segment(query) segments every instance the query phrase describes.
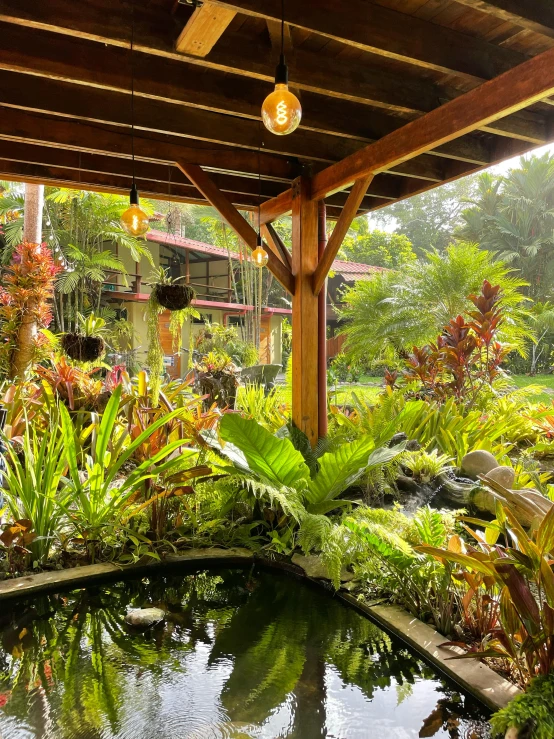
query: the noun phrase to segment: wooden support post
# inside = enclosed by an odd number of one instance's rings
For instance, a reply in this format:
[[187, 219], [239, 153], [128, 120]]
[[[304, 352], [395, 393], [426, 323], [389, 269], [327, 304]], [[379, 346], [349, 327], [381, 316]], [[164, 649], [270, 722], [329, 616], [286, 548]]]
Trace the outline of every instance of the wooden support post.
[[304, 177], [299, 177], [294, 181], [293, 188], [292, 211], [293, 272], [295, 279], [295, 290], [292, 302], [292, 355], [293, 367], [292, 390], [292, 418], [296, 426], [306, 434], [313, 447], [317, 442], [319, 430], [318, 383], [318, 300], [313, 289], [312, 278], [318, 263], [318, 203], [310, 199], [310, 180]]
[[[326, 344], [327, 336], [327, 292], [325, 281], [324, 288], [318, 295], [318, 398], [319, 406], [318, 413], [319, 421], [318, 425], [319, 431], [319, 437], [325, 437], [328, 431], [327, 398], [327, 348]], [[325, 201], [321, 200], [318, 204], [318, 260], [322, 259], [327, 244], [326, 223], [326, 208]]]

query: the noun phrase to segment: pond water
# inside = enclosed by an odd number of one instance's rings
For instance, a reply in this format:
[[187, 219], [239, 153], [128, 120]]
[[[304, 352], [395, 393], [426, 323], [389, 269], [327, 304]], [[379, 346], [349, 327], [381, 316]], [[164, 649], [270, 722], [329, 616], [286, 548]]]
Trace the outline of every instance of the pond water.
[[[460, 739], [482, 739], [489, 736], [485, 710], [451, 685], [368, 620], [327, 593], [288, 576], [255, 569], [200, 570], [192, 574], [165, 574], [45, 596], [24, 602], [3, 603], [0, 613], [0, 739], [320, 739], [410, 739], [414, 737], [450, 737]], [[165, 623], [143, 632], [132, 631], [123, 621], [128, 609], [155, 605], [167, 612]]]

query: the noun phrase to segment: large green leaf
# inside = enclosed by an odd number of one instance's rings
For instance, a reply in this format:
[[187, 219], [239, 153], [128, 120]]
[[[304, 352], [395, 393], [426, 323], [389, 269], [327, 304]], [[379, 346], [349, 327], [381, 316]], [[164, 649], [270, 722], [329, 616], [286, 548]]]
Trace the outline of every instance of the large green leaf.
[[330, 501], [336, 498], [359, 478], [368, 469], [387, 463], [393, 459], [404, 449], [404, 444], [391, 448], [384, 448], [374, 449], [373, 439], [366, 437], [342, 446], [336, 451], [327, 453], [319, 459], [319, 473], [311, 480], [306, 493], [307, 502], [311, 505], [318, 505], [325, 501]]
[[222, 453], [239, 466], [244, 468], [244, 460], [251, 471], [276, 484], [291, 487], [297, 486], [300, 482], [308, 480], [310, 476], [309, 470], [302, 456], [287, 438], [280, 439], [274, 436], [255, 421], [244, 418], [237, 414], [226, 414], [220, 422], [220, 437], [229, 444], [222, 448]]

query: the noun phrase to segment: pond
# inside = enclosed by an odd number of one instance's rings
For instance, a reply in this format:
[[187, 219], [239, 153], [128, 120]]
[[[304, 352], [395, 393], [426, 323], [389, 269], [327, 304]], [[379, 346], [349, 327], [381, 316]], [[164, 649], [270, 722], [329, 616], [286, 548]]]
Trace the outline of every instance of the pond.
[[[459, 739], [482, 739], [489, 736], [486, 710], [446, 681], [413, 654], [356, 611], [325, 592], [287, 575], [256, 569], [205, 569], [193, 573], [156, 575], [3, 604], [0, 614], [0, 739], [320, 739], [410, 739], [414, 737], [451, 737]], [[152, 606], [166, 610], [165, 622], [144, 632], [130, 629], [123, 619], [132, 608]]]

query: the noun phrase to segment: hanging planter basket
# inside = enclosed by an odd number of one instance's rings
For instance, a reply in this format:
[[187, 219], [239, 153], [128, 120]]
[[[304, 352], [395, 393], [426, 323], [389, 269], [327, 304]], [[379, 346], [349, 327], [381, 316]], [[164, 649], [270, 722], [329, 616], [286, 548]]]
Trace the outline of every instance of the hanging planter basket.
[[194, 290], [189, 285], [169, 284], [156, 284], [152, 292], [155, 299], [159, 305], [170, 311], [177, 311], [189, 307], [195, 296]]
[[64, 351], [71, 359], [83, 362], [91, 362], [97, 360], [102, 354], [104, 350], [104, 343], [103, 339], [99, 337], [85, 336], [81, 334], [73, 333], [67, 333], [62, 336], [61, 344]]

